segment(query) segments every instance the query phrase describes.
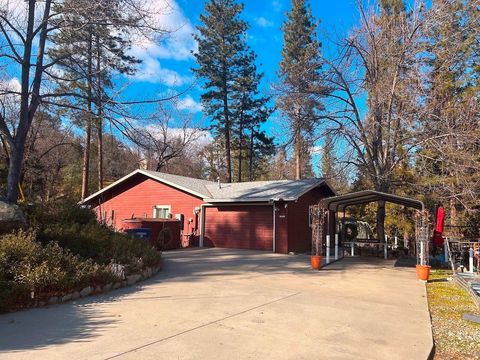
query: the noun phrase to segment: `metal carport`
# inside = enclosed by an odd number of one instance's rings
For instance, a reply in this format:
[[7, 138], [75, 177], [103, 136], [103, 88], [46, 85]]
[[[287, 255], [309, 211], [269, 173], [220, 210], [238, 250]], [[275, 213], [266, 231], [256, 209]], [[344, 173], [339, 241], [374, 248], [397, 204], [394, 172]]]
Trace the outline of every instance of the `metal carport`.
[[[350, 206], [360, 205], [375, 202], [388, 202], [416, 209], [422, 211], [426, 208], [425, 207], [422, 201], [405, 197], [377, 191], [371, 190], [364, 190], [322, 199], [317, 206], [334, 213], [343, 212], [342, 227], [343, 230], [341, 234], [342, 245], [345, 244], [345, 228], [344, 224], [345, 218], [345, 209]], [[329, 262], [331, 246], [330, 239], [333, 239], [333, 235], [335, 238], [335, 260], [338, 259], [338, 234], [332, 234], [330, 223], [332, 216], [327, 216], [327, 227], [329, 233], [326, 237], [325, 241], [325, 245], [327, 257], [327, 263]], [[386, 242], [384, 245], [383, 243], [385, 256], [386, 257]], [[351, 245], [353, 249], [355, 245]], [[343, 256], [343, 248], [342, 250], [342, 258]]]

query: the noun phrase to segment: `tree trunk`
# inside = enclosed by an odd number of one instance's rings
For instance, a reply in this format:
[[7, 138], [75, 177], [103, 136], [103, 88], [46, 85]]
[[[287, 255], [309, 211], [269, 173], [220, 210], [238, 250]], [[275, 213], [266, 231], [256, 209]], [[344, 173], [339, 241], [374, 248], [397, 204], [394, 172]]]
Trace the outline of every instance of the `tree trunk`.
[[386, 212], [385, 205], [385, 201], [378, 201], [377, 206], [376, 224], [377, 236], [378, 240], [382, 243], [385, 239], [385, 227], [384, 223], [385, 223]]
[[238, 177], [237, 181], [242, 183], [242, 165], [243, 137], [243, 111], [240, 118], [239, 135], [239, 147], [238, 152], [239, 150], [238, 157]]
[[97, 161], [98, 183], [98, 190], [101, 190], [103, 187], [103, 100], [102, 96], [101, 75], [101, 52], [99, 40], [97, 35], [97, 39], [96, 43], [97, 47], [96, 82], [97, 92], [96, 96], [97, 100], [97, 135], [98, 139], [97, 154]]
[[90, 150], [91, 135], [92, 117], [92, 51], [92, 34], [90, 33], [88, 48], [88, 52], [87, 87], [87, 120], [85, 134], [85, 142], [83, 154], [82, 182], [81, 200], [84, 200], [88, 195], [89, 190]]
[[456, 202], [455, 198], [451, 198], [449, 202], [450, 218], [450, 223], [452, 231], [451, 231], [454, 236], [458, 236], [459, 234], [458, 228], [456, 227], [457, 225], [457, 217]]
[[[19, 191], [18, 187], [23, 158], [26, 135], [29, 125], [29, 99], [30, 77], [32, 45], [33, 37], [33, 32], [35, 13], [35, 1], [30, 0], [28, 6], [28, 20], [25, 40], [24, 51], [21, 68], [21, 87], [20, 106], [19, 123], [17, 133], [10, 146], [10, 160], [8, 169], [7, 184], [7, 190], [6, 197], [8, 202], [15, 203], [17, 202]], [[23, 139], [19, 139], [20, 135]]]
[[254, 148], [254, 138], [255, 134], [253, 126], [251, 129], [250, 141], [249, 156], [249, 181], [253, 181], [253, 168]]
[[97, 148], [98, 168], [98, 190], [101, 190], [103, 187], [103, 181], [104, 183], [103, 176], [103, 124], [102, 113], [100, 112], [98, 116], [97, 128], [98, 144]]
[[[24, 49], [21, 66], [21, 85], [20, 106], [18, 126], [15, 134], [10, 137], [9, 142], [11, 153], [7, 181], [7, 190], [6, 197], [8, 202], [16, 203], [19, 193], [22, 166], [25, 149], [25, 142], [35, 113], [41, 101], [40, 96], [40, 91], [43, 71], [44, 71], [43, 63], [48, 31], [48, 21], [50, 14], [51, 0], [46, 0], [44, 4], [42, 24], [40, 26], [40, 34], [36, 50], [36, 55], [35, 65], [32, 64], [32, 54], [33, 40], [35, 36], [34, 30], [36, 2], [35, 0], [28, 0], [28, 17], [26, 29], [24, 37]], [[33, 80], [30, 77], [30, 69], [35, 68]]]
[[19, 193], [19, 183], [22, 164], [24, 147], [20, 146], [18, 149], [16, 146], [11, 148], [10, 160], [8, 169], [7, 186], [7, 201], [11, 203], [16, 203]]
[[226, 93], [224, 96], [224, 107], [225, 129], [225, 150], [227, 173], [227, 182], [230, 183], [232, 182], [232, 177], [231, 156], [230, 133], [230, 127], [228, 109], [228, 101]]
[[294, 142], [294, 146], [295, 166], [295, 179], [298, 180], [302, 178], [302, 174], [301, 153], [302, 147], [299, 130], [297, 130], [296, 133]]
[[83, 155], [82, 181], [82, 186], [81, 199], [84, 200], [88, 196], [89, 178], [90, 156], [91, 129], [91, 121], [90, 116], [87, 120], [85, 135], [85, 141]]

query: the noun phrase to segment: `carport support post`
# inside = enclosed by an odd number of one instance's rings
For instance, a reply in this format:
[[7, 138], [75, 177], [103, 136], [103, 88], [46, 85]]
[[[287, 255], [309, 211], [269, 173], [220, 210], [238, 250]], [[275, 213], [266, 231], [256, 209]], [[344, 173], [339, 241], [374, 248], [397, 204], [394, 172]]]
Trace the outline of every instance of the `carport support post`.
[[329, 264], [330, 262], [330, 234], [326, 235], [326, 264]]
[[384, 251], [384, 259], [387, 259], [388, 258], [387, 249], [388, 236], [386, 234], [385, 236]]
[[445, 257], [444, 262], [447, 263], [448, 263], [449, 259], [448, 246], [448, 238], [445, 238], [444, 243], [444, 259]]
[[338, 260], [338, 248], [339, 242], [338, 233], [335, 233], [335, 258], [333, 259]]
[[472, 247], [470, 247], [469, 250], [469, 272], [472, 273], [474, 272], [474, 251]]

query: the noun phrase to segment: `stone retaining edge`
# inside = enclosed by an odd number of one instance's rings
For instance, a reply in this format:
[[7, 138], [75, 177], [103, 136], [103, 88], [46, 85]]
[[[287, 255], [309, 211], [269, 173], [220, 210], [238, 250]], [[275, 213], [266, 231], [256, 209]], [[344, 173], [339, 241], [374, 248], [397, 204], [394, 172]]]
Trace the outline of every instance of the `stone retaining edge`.
[[90, 286], [85, 287], [79, 291], [76, 291], [62, 295], [49, 297], [48, 301], [41, 301], [30, 308], [32, 308], [58, 304], [80, 299], [91, 295], [102, 294], [120, 288], [131, 286], [141, 281], [146, 280], [157, 274], [162, 268], [162, 261], [158, 265], [153, 267], [148, 267], [141, 273], [137, 273], [126, 276], [124, 280], [113, 283], [109, 283], [104, 285]]

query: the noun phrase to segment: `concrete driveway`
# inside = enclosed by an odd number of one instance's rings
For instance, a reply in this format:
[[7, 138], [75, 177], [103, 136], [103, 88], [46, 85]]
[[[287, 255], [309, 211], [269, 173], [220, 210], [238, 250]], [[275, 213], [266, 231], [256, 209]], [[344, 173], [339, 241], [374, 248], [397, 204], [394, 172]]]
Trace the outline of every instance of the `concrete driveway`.
[[393, 262], [374, 259], [346, 259], [331, 265], [320, 272], [311, 271], [308, 267], [309, 256], [299, 255], [286, 256], [254, 251], [214, 249], [172, 251], [164, 254], [164, 270], [155, 277], [132, 288], [127, 288], [61, 305], [19, 312], [0, 316], [0, 359], [255, 359], [426, 359], [432, 347], [430, 322], [424, 285], [416, 280], [413, 268], [394, 268]]

